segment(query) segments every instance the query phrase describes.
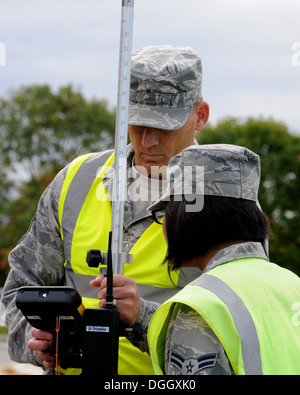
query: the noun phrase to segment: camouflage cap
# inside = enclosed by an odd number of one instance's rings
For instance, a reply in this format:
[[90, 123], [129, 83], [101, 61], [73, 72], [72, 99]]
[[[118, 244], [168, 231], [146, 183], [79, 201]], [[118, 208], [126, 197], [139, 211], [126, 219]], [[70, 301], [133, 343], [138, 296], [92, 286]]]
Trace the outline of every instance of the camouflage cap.
[[[179, 154], [172, 158], [168, 166], [167, 179], [167, 190], [159, 200], [148, 208], [149, 211], [164, 209], [171, 196], [177, 196], [176, 200], [181, 200], [182, 194], [190, 202], [198, 198], [197, 205], [197, 209], [189, 209], [186, 211], [200, 211], [203, 207], [203, 195], [219, 196], [245, 199], [257, 202], [260, 177], [260, 159], [258, 155], [246, 148], [234, 145], [224, 144], [212, 144], [208, 145], [190, 146], [184, 150]], [[201, 201], [202, 207], [198, 206]]]
[[129, 125], [145, 126], [168, 130], [175, 130], [181, 128], [186, 122], [192, 110], [194, 104], [202, 99], [202, 64], [199, 56], [194, 49], [187, 47], [165, 46], [150, 46], [137, 50], [132, 54], [131, 67], [130, 100], [129, 98]]

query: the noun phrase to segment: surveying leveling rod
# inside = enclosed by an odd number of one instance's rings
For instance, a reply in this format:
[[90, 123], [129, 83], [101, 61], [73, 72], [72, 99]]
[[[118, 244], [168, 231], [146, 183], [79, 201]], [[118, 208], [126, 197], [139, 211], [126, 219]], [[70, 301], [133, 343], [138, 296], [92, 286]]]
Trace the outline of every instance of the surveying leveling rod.
[[122, 0], [121, 38], [120, 43], [119, 73], [118, 90], [118, 97], [116, 123], [115, 144], [115, 169], [116, 179], [114, 185], [112, 208], [112, 221], [111, 225], [112, 235], [112, 244], [113, 272], [119, 274], [124, 274], [124, 263], [132, 263], [128, 254], [122, 254], [123, 229], [124, 211], [124, 203], [126, 196], [126, 183], [127, 177], [126, 173], [127, 163], [127, 156], [128, 120], [129, 103], [130, 81], [131, 52], [132, 48], [133, 13], [134, 7], [134, 0]]
[[[115, 169], [116, 179], [114, 185], [112, 204], [112, 221], [107, 253], [102, 256], [100, 250], [88, 250], [87, 261], [90, 267], [98, 267], [104, 260], [105, 255], [107, 263], [107, 308], [88, 308], [80, 313], [81, 297], [73, 288], [63, 287], [23, 287], [18, 292], [16, 304], [31, 325], [46, 331], [52, 331], [54, 321], [58, 323], [55, 327], [58, 339], [59, 331], [65, 335], [77, 334], [76, 340], [79, 345], [75, 344], [70, 353], [68, 343], [67, 350], [63, 349], [62, 361], [66, 363], [65, 368], [71, 367], [75, 368], [82, 367], [82, 375], [118, 374], [118, 357], [119, 335], [123, 336], [127, 329], [121, 326], [119, 320], [119, 313], [114, 305], [113, 294], [113, 273], [124, 274], [124, 263], [131, 263], [131, 254], [122, 254], [124, 205], [126, 193], [127, 144], [131, 54], [132, 40], [133, 12], [134, 0], [122, 0], [122, 16], [120, 54], [118, 99], [115, 144]], [[57, 361], [60, 353], [57, 346], [55, 350]], [[60, 321], [61, 317], [72, 317], [72, 320], [64, 320]]]

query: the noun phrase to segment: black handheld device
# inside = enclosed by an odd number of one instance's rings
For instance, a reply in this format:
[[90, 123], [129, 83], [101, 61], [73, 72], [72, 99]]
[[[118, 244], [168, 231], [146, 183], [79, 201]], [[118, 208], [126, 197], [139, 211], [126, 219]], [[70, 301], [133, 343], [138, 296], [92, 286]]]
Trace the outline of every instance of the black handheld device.
[[56, 328], [56, 318], [60, 316], [60, 331], [64, 333], [74, 332], [81, 328], [83, 321], [84, 306], [83, 306], [81, 297], [77, 291], [70, 287], [57, 286], [49, 287], [43, 287], [33, 286], [31, 287], [22, 287], [18, 290], [16, 300], [16, 306], [20, 309], [27, 320], [33, 327], [53, 333]]
[[83, 345], [82, 338], [84, 308], [81, 297], [77, 291], [70, 287], [55, 286], [47, 287], [40, 287], [34, 286], [32, 287], [22, 287], [18, 290], [16, 300], [16, 305], [21, 311], [31, 326], [52, 333], [54, 339], [49, 350], [51, 354], [61, 361], [60, 366], [65, 369], [69, 367], [78, 368], [82, 367], [82, 349]]
[[111, 244], [111, 233], [110, 231], [107, 258], [107, 287], [106, 308], [84, 308], [81, 297], [77, 291], [70, 287], [59, 286], [45, 287], [22, 287], [17, 291], [16, 304], [32, 327], [53, 333], [55, 341], [50, 352], [59, 359], [61, 368], [82, 368], [82, 375], [118, 375], [118, 359], [119, 337], [126, 329], [119, 323], [119, 313], [114, 305], [113, 296], [113, 278]]
[[96, 309], [89, 308], [85, 310], [84, 319], [83, 355], [83, 366], [82, 375], [118, 375], [118, 357], [119, 343], [120, 327], [119, 314], [113, 302], [113, 274], [111, 246], [112, 236], [112, 232], [109, 232], [109, 237], [107, 257], [107, 285], [106, 308]]

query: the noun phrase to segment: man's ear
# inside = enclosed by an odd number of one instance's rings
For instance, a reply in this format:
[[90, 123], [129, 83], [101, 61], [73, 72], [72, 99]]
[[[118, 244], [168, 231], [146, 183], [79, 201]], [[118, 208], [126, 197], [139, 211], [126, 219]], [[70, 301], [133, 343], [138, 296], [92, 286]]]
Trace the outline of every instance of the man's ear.
[[198, 104], [197, 112], [198, 116], [198, 117], [196, 125], [196, 130], [198, 131], [202, 130], [208, 121], [210, 112], [210, 109], [208, 103], [204, 101]]

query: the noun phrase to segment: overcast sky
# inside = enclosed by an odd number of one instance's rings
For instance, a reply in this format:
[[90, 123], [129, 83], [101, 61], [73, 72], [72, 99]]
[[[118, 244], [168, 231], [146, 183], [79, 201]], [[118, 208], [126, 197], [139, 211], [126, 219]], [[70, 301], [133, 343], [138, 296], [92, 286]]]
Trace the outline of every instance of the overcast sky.
[[[134, 15], [133, 50], [147, 45], [165, 44], [191, 46], [201, 55], [203, 64], [203, 93], [211, 108], [211, 119], [213, 123], [227, 116], [245, 117], [250, 116], [272, 117], [287, 124], [291, 132], [300, 133], [300, 0], [295, 0], [135, 0]], [[0, 0], [0, 68], [0, 96], [4, 96], [10, 88], [16, 88], [26, 84], [49, 84], [55, 89], [69, 83], [81, 88], [83, 94], [88, 97], [106, 98], [111, 105], [117, 105], [117, 90], [121, 11], [122, 0]]]

